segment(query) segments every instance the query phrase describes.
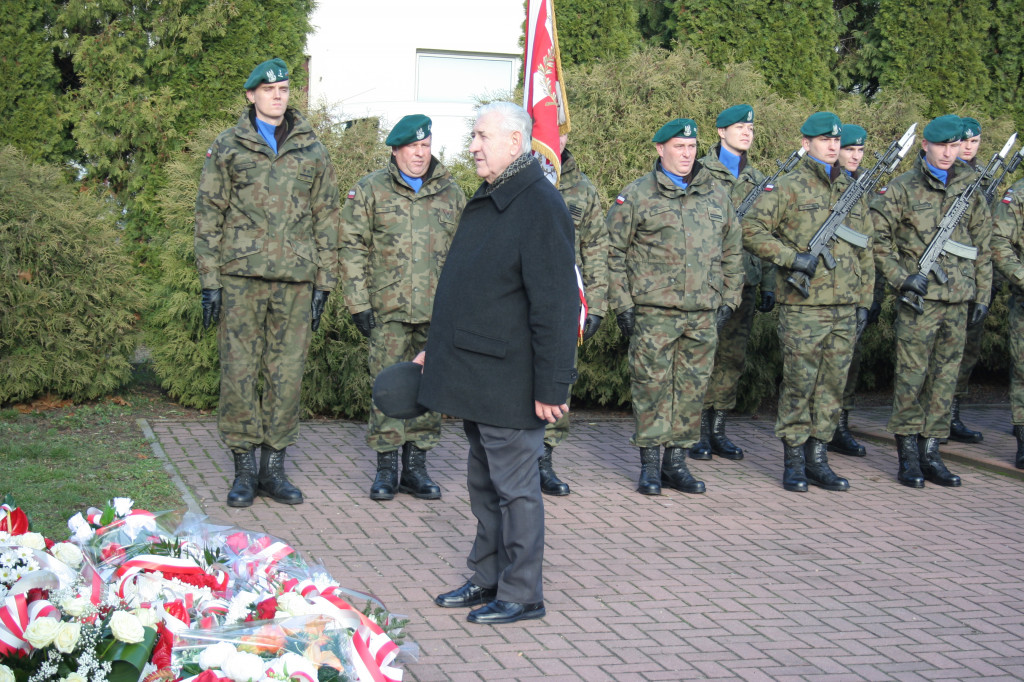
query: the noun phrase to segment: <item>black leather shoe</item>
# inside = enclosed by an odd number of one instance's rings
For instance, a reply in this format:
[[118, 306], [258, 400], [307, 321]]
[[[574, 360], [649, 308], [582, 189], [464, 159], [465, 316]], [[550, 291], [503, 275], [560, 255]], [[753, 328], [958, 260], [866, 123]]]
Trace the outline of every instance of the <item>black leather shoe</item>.
[[464, 585], [457, 589], [437, 596], [434, 601], [439, 606], [447, 608], [460, 608], [473, 606], [489, 602], [496, 597], [497, 589], [480, 587], [468, 580]]
[[520, 603], [495, 600], [482, 607], [471, 611], [467, 616], [468, 622], [491, 625], [511, 623], [522, 620], [543, 618], [547, 613], [543, 602], [531, 603]]

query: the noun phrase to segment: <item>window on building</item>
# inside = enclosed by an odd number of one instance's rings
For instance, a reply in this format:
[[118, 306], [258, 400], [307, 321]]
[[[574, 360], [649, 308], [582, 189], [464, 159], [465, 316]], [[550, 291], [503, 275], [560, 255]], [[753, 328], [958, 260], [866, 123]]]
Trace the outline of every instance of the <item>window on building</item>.
[[520, 66], [519, 56], [496, 54], [427, 51], [417, 51], [416, 99], [420, 102], [445, 102], [472, 103], [478, 96], [497, 95], [507, 96], [514, 90]]

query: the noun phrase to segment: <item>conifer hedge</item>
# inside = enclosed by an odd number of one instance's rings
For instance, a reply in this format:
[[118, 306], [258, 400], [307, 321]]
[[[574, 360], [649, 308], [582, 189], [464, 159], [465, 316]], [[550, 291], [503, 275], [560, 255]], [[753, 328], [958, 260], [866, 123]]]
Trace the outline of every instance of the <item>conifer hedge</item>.
[[132, 355], [138, 338], [138, 315], [143, 303], [143, 282], [124, 251], [121, 231], [115, 226], [118, 216], [109, 197], [94, 195], [67, 181], [60, 169], [32, 163], [23, 153], [10, 146], [0, 148], [0, 272], [5, 273], [0, 282], [0, 404], [26, 401], [47, 393], [78, 401], [94, 399], [114, 391], [130, 380]]

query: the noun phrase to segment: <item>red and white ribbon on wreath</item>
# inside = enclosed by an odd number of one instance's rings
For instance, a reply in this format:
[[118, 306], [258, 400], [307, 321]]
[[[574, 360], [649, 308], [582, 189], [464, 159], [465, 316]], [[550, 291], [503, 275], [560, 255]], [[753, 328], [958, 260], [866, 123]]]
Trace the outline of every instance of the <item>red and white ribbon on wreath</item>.
[[324, 615], [330, 615], [354, 630], [352, 645], [357, 655], [351, 658], [360, 682], [398, 682], [402, 680], [403, 671], [390, 665], [398, 654], [398, 647], [380, 626], [342, 598], [333, 585], [309, 600], [327, 611]]
[[0, 609], [0, 656], [14, 655], [18, 652], [27, 651], [31, 645], [25, 640], [24, 633], [31, 623], [39, 618], [46, 617], [60, 619], [60, 614], [57, 608], [48, 601], [40, 599], [29, 603], [24, 594], [8, 595]]
[[142, 521], [142, 525], [147, 525], [146, 522], [155, 518], [155, 514], [145, 510], [131, 510], [125, 516], [116, 518], [110, 523], [104, 526], [100, 523], [104, 512], [91, 508], [88, 513], [84, 517], [89, 524], [96, 527], [96, 535], [99, 536], [116, 529], [129, 522], [129, 518], [135, 521]]
[[255, 554], [241, 558], [234, 562], [232, 566], [236, 574], [252, 578], [268, 578], [279, 561], [294, 552], [293, 548], [284, 543], [278, 541], [270, 544]]
[[200, 575], [208, 574], [214, 577], [217, 582], [213, 589], [222, 591], [227, 589], [230, 579], [229, 575], [223, 571], [216, 570], [209, 572], [205, 570], [192, 560], [152, 555], [140, 555], [125, 562], [115, 570], [115, 574], [119, 579], [117, 583], [117, 594], [122, 598], [126, 597], [126, 586], [132, 582], [138, 574], [146, 572], [165, 572], [181, 574]]

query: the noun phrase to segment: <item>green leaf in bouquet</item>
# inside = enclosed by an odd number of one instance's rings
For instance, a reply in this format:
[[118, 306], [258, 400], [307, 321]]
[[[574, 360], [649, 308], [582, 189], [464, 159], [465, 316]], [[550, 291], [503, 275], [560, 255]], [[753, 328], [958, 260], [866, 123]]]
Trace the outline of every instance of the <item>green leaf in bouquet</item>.
[[101, 526], [105, 526], [111, 523], [115, 518], [115, 511], [113, 507], [108, 504], [105, 508], [100, 518], [99, 522]]
[[142, 669], [151, 657], [157, 636], [156, 629], [149, 627], [144, 627], [145, 634], [142, 642], [136, 643], [125, 643], [115, 639], [109, 643], [102, 656], [102, 660], [111, 662], [112, 669], [107, 682], [137, 682], [141, 674]]
[[347, 682], [347, 676], [331, 666], [321, 666], [318, 670], [318, 682]]

